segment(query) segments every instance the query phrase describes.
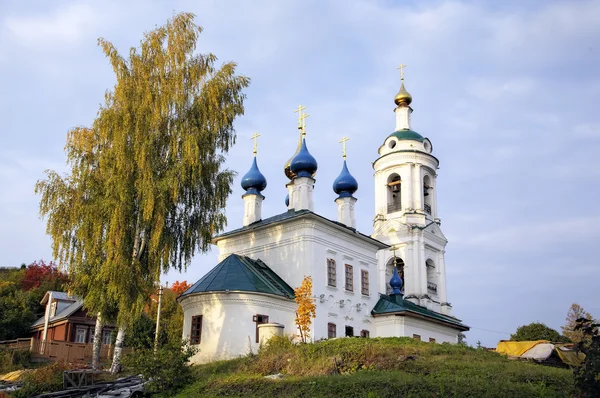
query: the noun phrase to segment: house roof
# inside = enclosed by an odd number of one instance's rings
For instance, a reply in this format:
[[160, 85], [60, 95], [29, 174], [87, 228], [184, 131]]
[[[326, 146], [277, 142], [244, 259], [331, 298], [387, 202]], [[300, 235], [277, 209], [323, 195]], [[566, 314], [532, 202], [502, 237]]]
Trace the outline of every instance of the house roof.
[[[65, 319], [83, 307], [83, 300], [77, 299], [73, 303], [66, 307], [49, 319], [49, 324]], [[31, 327], [31, 329], [44, 324], [45, 320], [45, 316], [40, 317]]]
[[233, 254], [222, 261], [178, 298], [197, 293], [219, 292], [234, 291], [242, 291], [271, 294], [288, 298], [294, 298], [294, 290], [261, 260], [254, 260], [244, 256]]
[[50, 294], [52, 294], [52, 298], [56, 300], [69, 301], [73, 301], [73, 302], [77, 301], [78, 297], [70, 296], [68, 293], [56, 291], [47, 291], [42, 299], [40, 303], [41, 305], [45, 305], [49, 299]]
[[432, 311], [411, 302], [407, 300], [403, 299], [402, 295], [390, 295], [380, 294], [380, 297], [378, 301], [371, 312], [372, 316], [395, 315], [402, 315], [428, 318], [442, 323], [449, 324], [448, 326], [453, 327], [462, 331], [466, 331], [470, 329], [469, 327], [461, 323], [459, 319]]
[[326, 218], [306, 209], [299, 210], [291, 209], [286, 212], [261, 220], [255, 222], [246, 226], [223, 233], [212, 238], [214, 243], [220, 239], [241, 233], [261, 228], [270, 225], [281, 223], [293, 219], [304, 217], [315, 217], [329, 224], [337, 227], [364, 240], [369, 241], [380, 248], [388, 248], [388, 245], [367, 235], [362, 234], [355, 229], [347, 226], [345, 224], [335, 221]]

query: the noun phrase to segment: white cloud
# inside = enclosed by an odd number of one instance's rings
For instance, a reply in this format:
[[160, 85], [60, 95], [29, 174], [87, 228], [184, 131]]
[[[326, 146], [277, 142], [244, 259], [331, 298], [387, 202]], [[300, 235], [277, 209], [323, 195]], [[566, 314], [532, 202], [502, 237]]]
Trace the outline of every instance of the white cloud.
[[23, 45], [37, 47], [39, 48], [45, 44], [50, 44], [54, 47], [74, 44], [79, 42], [84, 36], [87, 30], [97, 22], [99, 17], [98, 13], [87, 4], [73, 3], [61, 9], [57, 9], [48, 14], [25, 16], [10, 16], [5, 18], [4, 23], [5, 27], [9, 31], [13, 38]]

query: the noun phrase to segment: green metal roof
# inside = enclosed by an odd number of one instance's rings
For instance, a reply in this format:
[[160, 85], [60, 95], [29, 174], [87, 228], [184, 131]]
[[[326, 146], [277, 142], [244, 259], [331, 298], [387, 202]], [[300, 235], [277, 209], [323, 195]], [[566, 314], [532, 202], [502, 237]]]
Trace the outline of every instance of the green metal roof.
[[396, 131], [388, 136], [388, 138], [390, 137], [394, 137], [398, 139], [399, 140], [415, 140], [421, 142], [423, 142], [425, 138], [418, 133], [414, 131], [407, 129], [402, 130]]
[[253, 292], [271, 294], [290, 298], [294, 298], [294, 290], [261, 260], [256, 260], [243, 256], [232, 254], [222, 261], [180, 296], [182, 298], [187, 295], [198, 293], [214, 292], [239, 291]]
[[415, 314], [442, 322], [450, 324], [461, 330], [469, 330], [469, 327], [461, 323], [459, 319], [438, 313], [427, 309], [402, 298], [402, 295], [389, 295], [380, 294], [380, 298], [371, 312], [372, 316], [383, 315], [408, 315]]

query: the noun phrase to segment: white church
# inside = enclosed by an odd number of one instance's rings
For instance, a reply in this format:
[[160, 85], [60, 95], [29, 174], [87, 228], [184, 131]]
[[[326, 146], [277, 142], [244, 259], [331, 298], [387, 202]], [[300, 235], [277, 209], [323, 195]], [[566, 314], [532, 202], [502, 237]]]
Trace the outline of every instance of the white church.
[[333, 183], [338, 209], [338, 220], [331, 220], [313, 212], [313, 195], [317, 162], [309, 152], [306, 141], [303, 108], [298, 107], [300, 137], [297, 151], [284, 167], [288, 182], [287, 211], [264, 219], [261, 210], [266, 179], [257, 167], [256, 152], [251, 168], [242, 180], [244, 207], [243, 226], [212, 238], [219, 251], [218, 264], [178, 298], [184, 311], [183, 337], [200, 350], [192, 360], [197, 363], [234, 357], [257, 351], [259, 345], [274, 335], [299, 335], [295, 320], [297, 306], [294, 299], [294, 288], [301, 286], [304, 276], [312, 276], [316, 312], [310, 335], [312, 340], [342, 337], [378, 337], [405, 336], [432, 343], [457, 342], [458, 334], [470, 328], [453, 316], [446, 292], [445, 248], [447, 241], [440, 228], [436, 197], [436, 181], [439, 162], [432, 154], [431, 141], [411, 129], [412, 97], [402, 85], [395, 99], [396, 128], [383, 142], [373, 163], [375, 184], [375, 211], [373, 231], [367, 235], [356, 230], [354, 206], [357, 200], [353, 195], [358, 189], [357, 181], [349, 172], [345, 157], [340, 174]]

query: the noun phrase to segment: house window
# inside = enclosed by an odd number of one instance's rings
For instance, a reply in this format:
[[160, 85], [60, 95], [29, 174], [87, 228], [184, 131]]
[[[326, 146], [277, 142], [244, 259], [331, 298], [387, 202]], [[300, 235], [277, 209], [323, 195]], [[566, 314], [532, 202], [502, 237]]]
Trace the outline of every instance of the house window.
[[199, 344], [201, 343], [202, 321], [202, 315], [197, 315], [199, 316], [192, 316], [191, 327], [190, 340], [190, 344]]
[[367, 330], [361, 330], [361, 332], [360, 336], [363, 338], [369, 338], [370, 336], [370, 332]]
[[345, 336], [348, 337], [354, 337], [354, 333], [353, 328], [352, 326], [345, 326]]
[[434, 338], [429, 338], [429, 342], [432, 343], [436, 343], [436, 339]]
[[362, 295], [369, 295], [369, 274], [367, 270], [361, 270], [361, 291]]
[[350, 265], [346, 264], [345, 267], [345, 289], [348, 291], [353, 291], [353, 267]]
[[50, 312], [50, 317], [54, 317], [56, 315], [57, 307], [57, 302], [53, 302], [51, 303]]
[[85, 343], [86, 340], [87, 328], [83, 327], [76, 327], [76, 330], [75, 343]]
[[102, 340], [102, 344], [106, 345], [110, 345], [111, 343], [111, 337], [112, 331], [110, 330], [105, 330], [103, 331]]
[[253, 316], [253, 321], [256, 325], [255, 324], [256, 343], [259, 343], [259, 332], [258, 325], [261, 324], [268, 323], [270, 318], [266, 315], [264, 315], [257, 314]]
[[336, 336], [336, 325], [332, 323], [328, 323], [328, 338], [335, 338]]
[[417, 334], [413, 334], [413, 339], [418, 340], [416, 341], [421, 341], [421, 336]]
[[336, 287], [336, 264], [335, 260], [331, 259], [327, 259], [327, 276], [328, 286], [335, 287]]

